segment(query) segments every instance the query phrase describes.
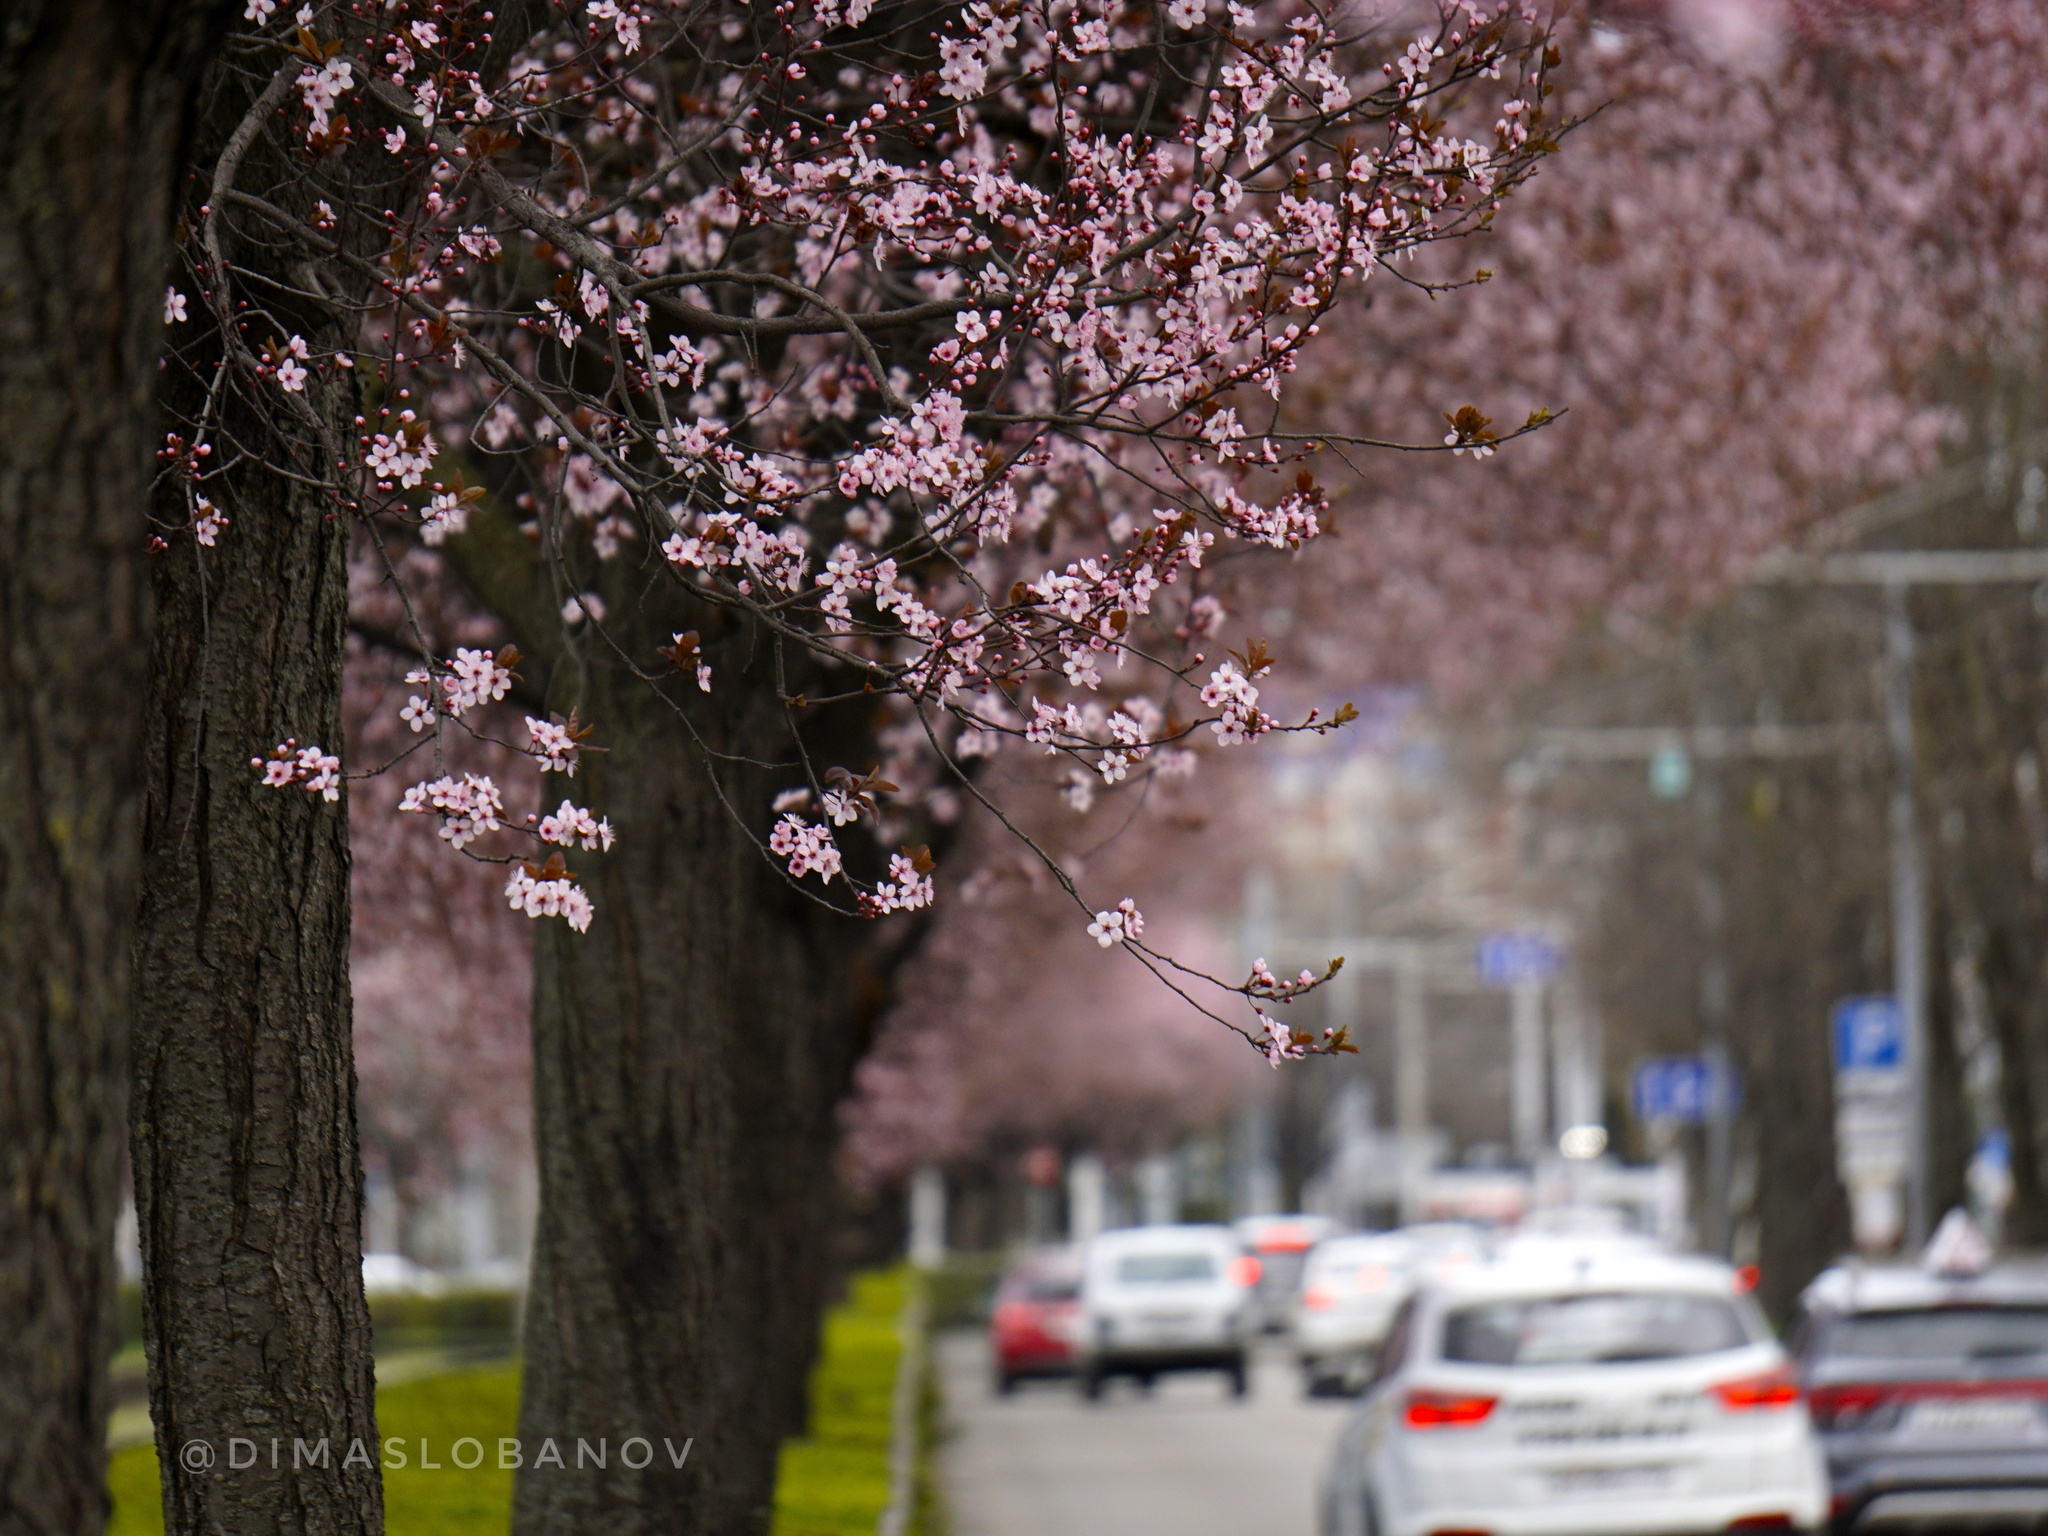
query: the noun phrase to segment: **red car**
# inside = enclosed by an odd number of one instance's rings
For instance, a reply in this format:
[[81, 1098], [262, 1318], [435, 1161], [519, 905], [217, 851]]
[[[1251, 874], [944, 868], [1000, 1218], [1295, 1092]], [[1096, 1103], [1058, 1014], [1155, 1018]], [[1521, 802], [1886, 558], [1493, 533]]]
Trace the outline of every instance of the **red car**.
[[1004, 1276], [996, 1292], [990, 1327], [991, 1351], [997, 1390], [1009, 1394], [1022, 1379], [1068, 1376], [1074, 1364], [1074, 1331], [1079, 1323], [1081, 1271], [1079, 1256], [1066, 1250], [1034, 1254], [1014, 1264]]

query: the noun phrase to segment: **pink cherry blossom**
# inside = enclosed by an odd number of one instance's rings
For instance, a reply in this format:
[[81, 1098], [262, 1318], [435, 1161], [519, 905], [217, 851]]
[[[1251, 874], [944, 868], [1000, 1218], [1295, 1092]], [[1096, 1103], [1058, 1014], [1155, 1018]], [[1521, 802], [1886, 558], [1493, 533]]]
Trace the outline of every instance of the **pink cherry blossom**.
[[1144, 921], [1131, 897], [1119, 901], [1113, 909], [1096, 912], [1087, 930], [1090, 936], [1095, 938], [1100, 947], [1108, 948], [1117, 943], [1134, 941], [1143, 933]]
[[527, 715], [524, 720], [529, 734], [528, 751], [535, 757], [542, 772], [559, 771], [570, 777], [575, 775], [577, 764], [577, 744], [568, 726], [558, 721], [543, 721]]
[[789, 874], [797, 879], [814, 872], [827, 884], [841, 871], [842, 859], [829, 830], [823, 826], [809, 824], [795, 814], [783, 814], [769, 837], [770, 850], [786, 860]]
[[[205, 314], [240, 315], [209, 263], [221, 219], [324, 260], [338, 229], [378, 260], [347, 278], [372, 292], [353, 343], [316, 358], [298, 335], [251, 364], [236, 330], [228, 366], [272, 381], [281, 424], [330, 370], [359, 370], [364, 413], [316, 471], [333, 477], [335, 511], [367, 525], [395, 588], [470, 550], [478, 495], [534, 540], [571, 645], [624, 661], [688, 719], [713, 687], [702, 645], [656, 651], [606, 608], [623, 592], [715, 616], [713, 632], [784, 648], [810, 680], [788, 691], [789, 761], [809, 760], [806, 690], [873, 699], [873, 771], [770, 815], [767, 846], [793, 881], [819, 875], [828, 905], [873, 917], [931, 904], [931, 871], [883, 851], [998, 788], [983, 764], [1039, 758], [1075, 815], [1190, 773], [1211, 749], [1335, 726], [1326, 706], [1277, 711], [1262, 648], [1210, 658], [1231, 618], [1215, 590], [1246, 556], [1324, 559], [1333, 461], [1376, 440], [1349, 423], [1294, 430], [1292, 386], [1368, 286], [1391, 289], [1436, 247], [1489, 226], [1556, 143], [1553, 34], [1527, 0], [1451, 0], [1393, 12], [1178, 0], [1152, 25], [1090, 0], [949, 3], [931, 15], [933, 73], [914, 77], [870, 41], [872, 0], [793, 0], [766, 26], [730, 7], [679, 9], [600, 0], [555, 9], [515, 51], [485, 48], [495, 15], [475, 0], [308, 17], [301, 35], [249, 39], [296, 96], [279, 129], [312, 161], [358, 166], [381, 139], [378, 199], [317, 209], [310, 231], [252, 198], [188, 206], [184, 271], [208, 285]], [[613, 833], [574, 805], [508, 822], [496, 781], [444, 770], [441, 756], [513, 682], [488, 651], [442, 644], [406, 609], [420, 663], [397, 721], [436, 764], [402, 801], [473, 858], [521, 837], [601, 855]], [[505, 897], [529, 915], [589, 916], [573, 880], [522, 866]], [[531, 716], [519, 746], [535, 774], [573, 767], [564, 727]], [[213, 421], [183, 422], [169, 464], [201, 490]], [[1090, 927], [1107, 944], [1135, 942], [1143, 921], [1128, 898]], [[481, 483], [431, 481], [449, 454]], [[1458, 427], [1451, 450], [1508, 444]], [[1432, 424], [1407, 444], [1444, 463]], [[1071, 872], [1046, 872], [1085, 914]], [[756, 836], [765, 808], [732, 807]], [[720, 690], [758, 685], [742, 666]]]
[[296, 784], [330, 802], [339, 800], [342, 780], [340, 758], [324, 752], [317, 745], [300, 747], [294, 739], [288, 739], [272, 749], [268, 757], [251, 759], [251, 767], [263, 773], [262, 782], [268, 787], [284, 787]]

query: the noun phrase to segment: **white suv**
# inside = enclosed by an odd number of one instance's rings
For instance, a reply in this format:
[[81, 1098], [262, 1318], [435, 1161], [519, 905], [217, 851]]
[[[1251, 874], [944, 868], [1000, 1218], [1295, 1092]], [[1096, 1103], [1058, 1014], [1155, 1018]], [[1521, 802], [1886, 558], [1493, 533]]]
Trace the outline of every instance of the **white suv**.
[[1646, 1536], [1817, 1528], [1828, 1516], [1827, 1482], [1811, 1426], [1787, 1360], [1736, 1273], [1723, 1264], [1612, 1245], [1582, 1247], [1523, 1244], [1429, 1284], [1407, 1303], [1391, 1328], [1366, 1399], [1339, 1437], [1321, 1496], [1324, 1536]]
[[1110, 1376], [1128, 1376], [1148, 1387], [1159, 1374], [1187, 1370], [1215, 1370], [1227, 1373], [1234, 1396], [1247, 1392], [1247, 1340], [1253, 1328], [1248, 1293], [1257, 1271], [1227, 1226], [1177, 1225], [1121, 1229], [1102, 1234], [1089, 1244], [1085, 1261], [1077, 1378], [1086, 1397], [1097, 1399]]

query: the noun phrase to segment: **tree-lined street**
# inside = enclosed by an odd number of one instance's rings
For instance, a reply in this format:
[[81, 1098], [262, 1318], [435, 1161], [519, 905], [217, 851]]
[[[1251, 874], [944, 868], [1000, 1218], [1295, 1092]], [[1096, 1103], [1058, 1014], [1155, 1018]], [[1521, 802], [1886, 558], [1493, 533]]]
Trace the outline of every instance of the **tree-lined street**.
[[[0, 0], [0, 1536], [95, 1536], [107, 1511], [109, 1414], [124, 1529], [181, 1536], [383, 1536], [387, 1471], [369, 1454], [288, 1466], [287, 1444], [378, 1441], [377, 1367], [431, 1358], [451, 1381], [387, 1382], [401, 1424], [461, 1427], [463, 1378], [526, 1438], [691, 1444], [691, 1460], [506, 1464], [460, 1518], [527, 1536], [793, 1536], [786, 1448], [811, 1437], [802, 1518], [907, 1530], [920, 1270], [957, 1319], [1002, 1275], [1013, 1318], [1089, 1243], [1108, 1288], [1187, 1283], [1205, 1304], [1091, 1313], [1089, 1347], [1115, 1354], [1155, 1322], [1236, 1371], [1246, 1318], [1389, 1303], [1395, 1274], [1302, 1290], [1319, 1244], [1409, 1224], [1413, 1270], [1552, 1223], [1712, 1257], [1707, 1333], [1761, 1356], [1829, 1264], [1913, 1253], [1938, 1228], [1956, 1264], [2048, 1240], [2048, 10], [2035, 0], [691, 0]], [[1087, 1405], [1062, 1387], [996, 1397], [968, 1340], [945, 1338], [946, 1480], [961, 1533], [1302, 1531], [1335, 1411], [1305, 1403], [1270, 1337], [1249, 1406], [1196, 1378]], [[275, 1455], [216, 1466], [206, 1446], [265, 1442]], [[1728, 1409], [1790, 1406], [1782, 1380]]]

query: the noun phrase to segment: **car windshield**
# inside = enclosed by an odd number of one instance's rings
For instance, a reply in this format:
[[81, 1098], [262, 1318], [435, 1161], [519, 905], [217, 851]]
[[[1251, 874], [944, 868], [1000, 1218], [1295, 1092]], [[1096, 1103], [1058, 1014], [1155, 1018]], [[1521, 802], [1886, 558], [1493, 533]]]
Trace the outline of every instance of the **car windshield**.
[[1446, 1361], [1501, 1365], [1545, 1365], [1615, 1363], [1683, 1358], [1742, 1347], [1752, 1341], [1741, 1315], [1728, 1300], [1699, 1294], [1630, 1292], [1606, 1294], [1575, 1294], [1492, 1302], [1455, 1309], [1445, 1317], [1442, 1354]]
[[1116, 1279], [1122, 1284], [1147, 1284], [1204, 1282], [1214, 1280], [1220, 1271], [1215, 1256], [1205, 1251], [1127, 1254], [1117, 1262]]
[[1973, 1306], [1969, 1307], [1873, 1312], [1843, 1317], [1826, 1330], [1820, 1349], [1824, 1357], [1908, 1361], [1962, 1361], [2022, 1358], [2048, 1354], [2048, 1307]]

